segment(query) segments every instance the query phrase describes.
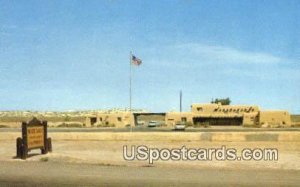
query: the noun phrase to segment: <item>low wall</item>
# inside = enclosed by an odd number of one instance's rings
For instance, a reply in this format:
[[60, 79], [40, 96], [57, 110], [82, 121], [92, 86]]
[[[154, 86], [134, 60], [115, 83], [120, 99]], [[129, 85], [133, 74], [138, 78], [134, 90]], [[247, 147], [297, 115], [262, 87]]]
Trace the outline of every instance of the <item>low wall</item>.
[[[53, 141], [92, 141], [204, 141], [227, 142], [235, 142], [268, 141], [300, 142], [300, 132], [132, 132], [134, 133], [126, 132], [63, 132], [49, 132], [48, 136], [52, 138]], [[10, 140], [14, 140], [18, 137], [21, 137], [21, 132], [0, 132], [0, 141]]]

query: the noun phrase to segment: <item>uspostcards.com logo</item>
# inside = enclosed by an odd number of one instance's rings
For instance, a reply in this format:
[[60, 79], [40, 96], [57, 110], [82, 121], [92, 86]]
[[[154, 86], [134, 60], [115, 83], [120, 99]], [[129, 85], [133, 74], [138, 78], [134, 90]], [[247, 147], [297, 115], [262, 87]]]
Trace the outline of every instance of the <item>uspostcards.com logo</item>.
[[240, 151], [234, 148], [227, 148], [224, 145], [218, 148], [188, 148], [184, 146], [180, 148], [174, 148], [170, 149], [166, 148], [149, 148], [144, 145], [135, 146], [135, 145], [130, 146], [124, 145], [123, 148], [123, 156], [124, 160], [129, 161], [137, 160], [142, 161], [148, 161], [151, 165], [155, 161], [161, 160], [162, 161], [197, 161], [214, 161], [212, 160], [221, 161], [227, 161], [225, 160], [234, 161], [247, 161], [251, 160], [258, 161], [264, 160], [265, 161], [278, 161], [278, 150], [275, 148], [245, 148]]

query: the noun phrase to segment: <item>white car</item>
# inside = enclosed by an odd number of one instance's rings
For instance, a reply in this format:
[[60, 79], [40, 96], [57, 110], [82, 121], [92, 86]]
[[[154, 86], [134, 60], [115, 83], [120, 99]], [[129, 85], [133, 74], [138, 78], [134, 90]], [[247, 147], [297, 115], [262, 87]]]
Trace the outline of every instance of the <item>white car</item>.
[[140, 126], [144, 125], [145, 123], [145, 121], [137, 121], [137, 125]]
[[174, 130], [185, 130], [186, 125], [184, 124], [186, 123], [178, 123], [176, 124], [175, 125]]
[[155, 127], [159, 126], [159, 123], [156, 121], [149, 121], [148, 126], [149, 127]]

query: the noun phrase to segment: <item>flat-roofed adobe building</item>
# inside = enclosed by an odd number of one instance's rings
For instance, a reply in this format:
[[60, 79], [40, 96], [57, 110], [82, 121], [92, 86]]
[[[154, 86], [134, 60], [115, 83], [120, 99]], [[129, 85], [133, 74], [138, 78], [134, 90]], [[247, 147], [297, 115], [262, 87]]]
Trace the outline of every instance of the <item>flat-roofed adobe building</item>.
[[161, 124], [164, 124], [165, 117], [165, 113], [152, 113], [141, 111], [143, 112], [132, 112], [126, 111], [128, 112], [124, 112], [120, 111], [122, 112], [99, 112], [86, 116], [86, 118], [85, 123], [87, 127], [122, 127], [137, 126], [142, 124], [145, 125], [152, 119], [158, 122], [161, 122]]
[[291, 121], [290, 114], [286, 111], [260, 111], [259, 107], [255, 105], [224, 105], [212, 103], [213, 104], [191, 104], [191, 112], [170, 112], [166, 114], [166, 123], [168, 126], [172, 126], [181, 121], [190, 123], [195, 125], [200, 124], [206, 124], [218, 126], [226, 125], [227, 126], [271, 126], [269, 127], [278, 126], [291, 126]]
[[92, 114], [86, 117], [86, 121], [85, 123], [87, 127], [120, 127], [137, 126], [143, 121], [145, 126], [150, 120], [160, 121], [168, 127], [172, 127], [179, 122], [185, 122], [191, 125], [198, 125], [223, 126], [241, 126], [248, 127], [246, 126], [263, 127], [286, 127], [291, 126], [291, 117], [288, 111], [261, 111], [259, 107], [255, 105], [224, 105], [212, 103], [207, 104], [191, 104], [191, 112], [175, 112], [159, 113], [137, 112], [131, 112], [127, 111], [123, 112], [100, 112]]
[[132, 123], [133, 125], [133, 117], [132, 113], [128, 112], [100, 112], [95, 114], [94, 114], [86, 117], [86, 121], [85, 123], [87, 127], [123, 127], [130, 126]]
[[244, 125], [242, 124], [254, 125], [258, 122], [257, 119], [255, 119], [259, 112], [259, 108], [260, 107], [256, 106], [228, 105], [214, 104], [192, 104], [191, 108], [193, 115], [193, 122], [194, 124], [207, 122], [210, 125]]

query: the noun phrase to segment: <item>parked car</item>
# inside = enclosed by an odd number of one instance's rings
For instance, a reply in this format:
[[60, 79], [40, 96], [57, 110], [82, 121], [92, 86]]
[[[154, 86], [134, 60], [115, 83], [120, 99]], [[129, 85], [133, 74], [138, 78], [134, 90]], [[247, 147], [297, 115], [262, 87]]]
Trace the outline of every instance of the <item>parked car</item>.
[[137, 121], [137, 125], [139, 126], [143, 126], [145, 123], [145, 121]]
[[161, 125], [156, 121], [149, 121], [148, 123], [148, 127], [156, 127]]
[[183, 122], [179, 122], [181, 123], [176, 123], [174, 129], [175, 130], [185, 130], [186, 124]]

